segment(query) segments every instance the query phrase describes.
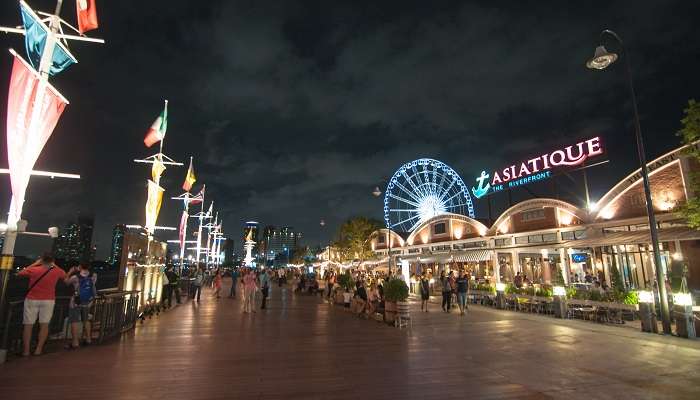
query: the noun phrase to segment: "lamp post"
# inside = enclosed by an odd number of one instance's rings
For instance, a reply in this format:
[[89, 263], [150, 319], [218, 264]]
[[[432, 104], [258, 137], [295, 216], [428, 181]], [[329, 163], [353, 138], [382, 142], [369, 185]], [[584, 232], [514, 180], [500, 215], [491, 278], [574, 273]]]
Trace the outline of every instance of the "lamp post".
[[651, 195], [647, 164], [644, 147], [632, 74], [630, 58], [621, 38], [615, 32], [606, 29], [600, 33], [600, 45], [596, 48], [594, 56], [585, 65], [591, 69], [603, 70], [616, 61], [618, 57], [615, 53], [608, 52], [602, 44], [605, 35], [610, 36], [616, 40], [625, 56], [626, 72], [633, 106], [635, 134], [641, 174], [642, 176], [653, 251], [655, 268], [661, 311], [662, 322], [664, 334], [671, 334], [671, 326], [669, 308], [665, 283], [665, 272], [661, 262], [657, 228]]

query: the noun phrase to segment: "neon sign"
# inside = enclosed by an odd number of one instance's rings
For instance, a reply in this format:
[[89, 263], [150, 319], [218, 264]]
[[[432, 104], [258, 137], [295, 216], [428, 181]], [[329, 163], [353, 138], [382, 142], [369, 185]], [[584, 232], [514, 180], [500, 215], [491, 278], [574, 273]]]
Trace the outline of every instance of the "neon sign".
[[495, 171], [490, 174], [484, 171], [475, 179], [478, 185], [470, 189], [476, 198], [480, 198], [488, 194], [546, 179], [553, 176], [553, 169], [557, 169], [581, 165], [589, 158], [603, 154], [603, 148], [599, 136], [542, 155], [502, 169]]

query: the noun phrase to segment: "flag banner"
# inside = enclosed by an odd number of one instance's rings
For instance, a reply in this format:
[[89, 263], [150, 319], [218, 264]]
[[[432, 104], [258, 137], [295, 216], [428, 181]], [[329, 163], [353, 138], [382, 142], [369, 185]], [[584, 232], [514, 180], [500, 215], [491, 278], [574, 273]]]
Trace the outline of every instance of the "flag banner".
[[181, 218], [179, 229], [179, 234], [180, 248], [184, 247], [186, 236], [186, 229], [188, 217], [188, 212], [184, 209]]
[[160, 179], [163, 172], [165, 171], [166, 167], [158, 158], [155, 158], [155, 159], [152, 166], [152, 178], [155, 183], [158, 184], [160, 183]]
[[163, 140], [167, 129], [167, 105], [168, 103], [166, 99], [164, 108], [160, 115], [156, 119], [153, 123], [148, 131], [144, 140], [145, 147], [150, 147], [154, 144], [159, 142]]
[[95, 0], [76, 0], [77, 21], [78, 21], [79, 32], [82, 34], [90, 30], [98, 28], [98, 21], [97, 17], [96, 4]]
[[212, 216], [213, 210], [213, 201], [212, 201], [208, 210], [206, 214], [206, 217], [209, 218]]
[[[39, 68], [43, 52], [44, 51], [49, 29], [26, 3], [22, 1], [20, 6], [25, 32], [25, 44], [28, 58], [30, 63], [35, 69]], [[52, 76], [61, 72], [73, 64], [78, 62], [75, 58], [61, 42], [56, 40], [53, 47], [52, 54], [52, 63], [49, 72]]]
[[148, 179], [148, 196], [145, 209], [146, 211], [146, 222], [145, 227], [148, 232], [153, 233], [155, 230], [156, 223], [161, 206], [164, 189], [154, 182]]
[[196, 177], [193, 168], [192, 159], [191, 157], [189, 167], [187, 172], [185, 180], [182, 187], [185, 191], [189, 192], [196, 181]]
[[68, 101], [54, 88], [46, 81], [41, 79], [36, 71], [14, 51], [10, 50], [14, 58], [8, 97], [7, 122], [7, 137], [8, 159], [11, 179], [12, 195], [10, 214], [8, 218], [8, 224], [13, 224], [20, 219], [26, 190], [32, 170], [42, 150], [53, 131]]
[[204, 201], [205, 187], [206, 186], [203, 186], [199, 193], [193, 197], [191, 199], [190, 197], [189, 203], [194, 205], [202, 203]]

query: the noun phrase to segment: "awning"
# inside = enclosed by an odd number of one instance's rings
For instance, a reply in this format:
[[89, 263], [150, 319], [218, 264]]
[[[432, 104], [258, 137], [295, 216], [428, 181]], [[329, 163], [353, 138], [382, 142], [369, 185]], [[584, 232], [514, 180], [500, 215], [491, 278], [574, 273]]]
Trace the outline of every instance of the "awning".
[[476, 262], [487, 261], [491, 259], [492, 251], [490, 250], [475, 250], [469, 251], [463, 253], [461, 252], [455, 255], [454, 260], [456, 262]]
[[[602, 235], [579, 240], [572, 240], [561, 244], [562, 247], [569, 248], [582, 248], [617, 245], [638, 244], [651, 244], [650, 230], [639, 230], [637, 231], [630, 231], [603, 233]], [[659, 242], [665, 242], [678, 240], [682, 241], [689, 240], [700, 240], [700, 231], [686, 227], [674, 227], [658, 230]]]

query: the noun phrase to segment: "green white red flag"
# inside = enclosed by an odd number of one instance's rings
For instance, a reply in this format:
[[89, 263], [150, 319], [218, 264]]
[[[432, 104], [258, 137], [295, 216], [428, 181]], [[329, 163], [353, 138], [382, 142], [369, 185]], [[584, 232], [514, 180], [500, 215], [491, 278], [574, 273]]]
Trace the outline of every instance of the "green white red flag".
[[146, 147], [150, 147], [154, 144], [159, 142], [163, 140], [167, 130], [167, 108], [168, 102], [166, 99], [163, 111], [161, 113], [155, 120], [148, 131], [144, 139], [144, 143]]

